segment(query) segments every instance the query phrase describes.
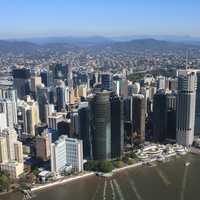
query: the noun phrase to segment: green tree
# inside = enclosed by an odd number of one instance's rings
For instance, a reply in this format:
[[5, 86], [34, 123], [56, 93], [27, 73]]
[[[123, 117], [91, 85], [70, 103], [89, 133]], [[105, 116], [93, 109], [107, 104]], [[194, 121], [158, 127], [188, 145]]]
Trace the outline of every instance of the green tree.
[[98, 171], [98, 161], [93, 160], [89, 160], [84, 166], [84, 169], [90, 171]]
[[114, 161], [114, 167], [118, 168], [122, 168], [124, 165], [123, 161], [117, 160], [118, 161]]
[[127, 163], [129, 165], [135, 164], [133, 163], [135, 162], [131, 159], [129, 159]]
[[99, 161], [98, 167], [98, 171], [106, 173], [111, 172], [113, 170], [113, 166], [111, 161], [103, 160], [105, 161]]
[[9, 191], [11, 183], [11, 181], [8, 175], [2, 174], [0, 176], [0, 190], [2, 191], [6, 191], [4, 190]]

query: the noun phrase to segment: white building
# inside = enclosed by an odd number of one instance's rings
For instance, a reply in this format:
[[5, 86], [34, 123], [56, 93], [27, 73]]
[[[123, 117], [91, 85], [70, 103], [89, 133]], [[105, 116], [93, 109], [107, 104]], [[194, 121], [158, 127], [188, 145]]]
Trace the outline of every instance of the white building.
[[24, 166], [23, 161], [23, 153], [22, 144], [21, 142], [17, 140], [17, 135], [15, 130], [13, 129], [6, 129], [1, 132], [0, 133], [0, 167], [1, 171], [5, 171], [9, 173], [12, 179], [13, 178], [18, 178], [18, 176], [22, 173], [23, 173]]
[[55, 173], [61, 173], [65, 168], [66, 167], [71, 165], [73, 170], [79, 172], [83, 171], [83, 151], [82, 140], [75, 139], [73, 138], [69, 138], [68, 136], [62, 135], [56, 142], [51, 145], [51, 171]]
[[71, 138], [67, 137], [66, 140], [66, 142], [67, 162], [68, 165], [72, 165], [72, 167], [75, 171], [79, 172], [83, 171], [83, 147], [82, 140], [74, 139], [76, 138]]
[[7, 145], [6, 138], [1, 136], [0, 137], [0, 163], [4, 163], [8, 162], [8, 156]]
[[66, 141], [64, 139], [60, 138], [56, 142], [51, 145], [51, 171], [55, 173], [61, 173], [64, 169], [67, 163], [66, 152]]
[[27, 96], [27, 100], [25, 101], [20, 100], [17, 105], [18, 111], [18, 125], [21, 125], [22, 129], [24, 133], [31, 136], [35, 136], [35, 126], [40, 122], [39, 117], [39, 110], [38, 103], [30, 98], [31, 97]]
[[11, 179], [15, 179], [20, 177], [18, 176], [21, 175], [24, 171], [24, 165], [23, 163], [19, 163], [14, 161], [10, 162], [4, 163], [0, 163], [0, 170], [3, 171], [7, 172], [9, 174]]
[[194, 138], [194, 134], [195, 114], [196, 92], [196, 77], [195, 72], [190, 69], [188, 70], [183, 70], [179, 71], [178, 76], [178, 84], [177, 105], [177, 122], [176, 131], [177, 143], [185, 146], [189, 146], [192, 145]]
[[5, 114], [6, 114], [6, 122], [7, 127], [12, 128], [14, 128], [14, 125], [17, 124], [17, 109], [16, 102], [12, 100], [8, 99], [1, 99], [0, 102], [1, 105]]

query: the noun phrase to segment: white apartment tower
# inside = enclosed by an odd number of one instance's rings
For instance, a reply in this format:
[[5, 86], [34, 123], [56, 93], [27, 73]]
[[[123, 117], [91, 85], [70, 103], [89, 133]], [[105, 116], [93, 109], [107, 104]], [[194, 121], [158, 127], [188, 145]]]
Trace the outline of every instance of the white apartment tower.
[[195, 113], [196, 93], [196, 76], [195, 72], [191, 69], [187, 69], [185, 70], [181, 70], [178, 74], [178, 84], [177, 105], [177, 114], [176, 131], [177, 143], [186, 146], [191, 146], [193, 142], [194, 138], [194, 133]]

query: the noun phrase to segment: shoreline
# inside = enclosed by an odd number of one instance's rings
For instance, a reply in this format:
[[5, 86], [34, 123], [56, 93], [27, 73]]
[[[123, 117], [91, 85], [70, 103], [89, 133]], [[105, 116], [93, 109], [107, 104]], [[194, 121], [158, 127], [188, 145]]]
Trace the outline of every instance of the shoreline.
[[65, 179], [56, 181], [56, 182], [49, 183], [42, 185], [31, 188], [31, 190], [32, 192], [42, 190], [47, 189], [54, 186], [64, 185], [66, 183], [77, 180], [88, 177], [96, 174], [94, 172], [90, 172], [85, 174], [72, 177], [66, 177]]
[[[54, 182], [41, 185], [37, 186], [36, 186], [32, 188], [31, 189], [32, 192], [42, 190], [47, 189], [51, 187], [56, 186], [63, 185], [69, 182], [82, 179], [96, 174], [96, 172], [85, 172], [85, 174], [83, 174], [71, 177], [63, 177], [63, 179], [58, 179], [58, 180]], [[141, 166], [145, 164], [151, 163], [159, 160], [157, 158], [153, 158], [147, 161], [141, 161], [134, 163], [133, 164], [124, 166], [120, 168], [117, 168], [113, 169], [111, 173], [117, 173], [128, 169], [137, 167]], [[174, 156], [174, 155], [169, 156], [169, 158], [175, 157]]]
[[[65, 179], [56, 181], [57, 182], [49, 183], [42, 185], [31, 188], [31, 190], [32, 192], [37, 191], [48, 189], [48, 188], [56, 186], [63, 185], [69, 182], [76, 181], [74, 180], [79, 180], [90, 176], [95, 175], [95, 172], [89, 172], [85, 174], [72, 177], [68, 178], [67, 176]], [[141, 161], [140, 162], [125, 166], [121, 168], [117, 168], [112, 171], [111, 173], [117, 173], [122, 171], [125, 170], [132, 168], [138, 167], [143, 165], [145, 163]], [[147, 162], [150, 163], [156, 161], [156, 159], [151, 159], [151, 160]]]

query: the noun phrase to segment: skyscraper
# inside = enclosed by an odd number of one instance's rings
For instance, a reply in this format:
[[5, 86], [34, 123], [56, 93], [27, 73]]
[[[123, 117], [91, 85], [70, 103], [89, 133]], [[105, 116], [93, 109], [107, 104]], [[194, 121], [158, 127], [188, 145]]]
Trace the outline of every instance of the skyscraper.
[[195, 119], [195, 136], [200, 136], [200, 72], [197, 72], [197, 83], [196, 98], [196, 104]]
[[30, 93], [30, 78], [31, 76], [30, 69], [24, 68], [17, 68], [13, 70], [14, 84], [15, 89], [16, 87], [18, 97], [21, 98], [23, 98], [25, 95], [29, 95]]
[[133, 127], [132, 119], [133, 115], [133, 100], [132, 96], [130, 97], [123, 98], [123, 102], [124, 116], [124, 135], [126, 142], [130, 143], [134, 142], [132, 141]]
[[188, 146], [192, 145], [194, 137], [194, 131], [195, 113], [196, 93], [195, 89], [195, 85], [196, 77], [194, 72], [190, 69], [186, 70], [183, 70], [179, 72], [178, 77], [178, 85], [177, 106], [177, 122], [176, 133], [177, 143], [187, 146]]
[[101, 75], [102, 90], [106, 90], [111, 91], [112, 89], [112, 78], [110, 73], [105, 73]]
[[14, 125], [18, 124], [17, 123], [17, 109], [16, 102], [14, 100], [8, 99], [0, 99], [0, 103], [2, 107], [3, 105], [4, 109], [4, 110], [6, 114], [7, 127], [14, 128]]
[[51, 140], [50, 133], [49, 135], [47, 131], [41, 134], [41, 136], [37, 136], [36, 139], [36, 157], [44, 161], [45, 161], [49, 160], [50, 156], [50, 146]]
[[124, 149], [124, 128], [123, 105], [123, 101], [120, 97], [114, 96], [113, 95], [110, 99], [111, 105], [111, 157], [114, 158], [119, 158], [122, 156]]
[[79, 106], [78, 112], [79, 126], [79, 136], [81, 140], [82, 138], [83, 144], [83, 152], [84, 158], [88, 159], [92, 159], [92, 138], [91, 134], [90, 119], [90, 109], [88, 103], [89, 102], [82, 102]]
[[111, 157], [111, 118], [110, 99], [110, 92], [104, 91], [102, 92], [97, 92], [94, 97], [92, 104], [93, 126], [93, 156], [95, 160], [103, 160], [110, 159]]
[[159, 91], [154, 95], [153, 102], [153, 140], [156, 141], [160, 141], [160, 142], [164, 141], [166, 137], [167, 125], [167, 112], [166, 108], [167, 104], [166, 95], [164, 92], [165, 91]]
[[66, 104], [70, 103], [69, 102], [69, 93], [68, 86], [67, 88], [64, 84], [64, 82], [59, 82], [57, 87], [56, 88], [56, 108], [58, 112], [62, 111], [66, 109]]
[[7, 145], [6, 138], [2, 136], [0, 136], [0, 163], [4, 163], [8, 162], [8, 156]]
[[17, 106], [18, 112], [18, 125], [22, 126], [21, 127], [21, 131], [26, 134], [30, 136], [34, 136], [35, 134], [35, 127], [39, 122], [39, 114], [38, 103], [35, 101], [34, 101], [28, 97], [27, 96], [27, 101], [19, 101]]
[[133, 95], [133, 106], [132, 104], [133, 113], [132, 111], [133, 133], [134, 131], [137, 135], [137, 140], [138, 138], [140, 142], [143, 142], [145, 139], [145, 120], [146, 104], [146, 100], [144, 96], [140, 94], [135, 94], [137, 95]]

